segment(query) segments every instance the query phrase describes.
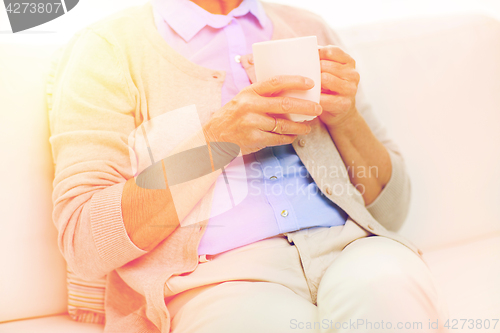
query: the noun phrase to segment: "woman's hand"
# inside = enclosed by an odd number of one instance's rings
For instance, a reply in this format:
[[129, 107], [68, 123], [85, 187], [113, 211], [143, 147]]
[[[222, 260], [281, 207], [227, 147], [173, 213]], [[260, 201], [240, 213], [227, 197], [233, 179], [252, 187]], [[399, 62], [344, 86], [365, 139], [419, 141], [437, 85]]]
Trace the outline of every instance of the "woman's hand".
[[324, 110], [320, 118], [329, 128], [334, 128], [356, 114], [355, 98], [357, 91], [360, 76], [355, 67], [355, 63], [354, 59], [338, 47], [330, 45], [323, 47], [319, 50], [321, 66], [321, 79], [322, 91], [320, 103]]
[[269, 146], [283, 145], [292, 143], [298, 135], [308, 134], [312, 128], [306, 123], [297, 123], [286, 119], [278, 118], [268, 115], [273, 114], [280, 115], [289, 113], [316, 116], [320, 115], [322, 111], [321, 105], [307, 100], [276, 96], [280, 93], [287, 90], [309, 90], [315, 85], [311, 79], [299, 76], [277, 76], [265, 81], [253, 84], [244, 89], [229, 102], [216, 112], [203, 128], [208, 142], [230, 142], [238, 145], [241, 149], [243, 155], [255, 152]]

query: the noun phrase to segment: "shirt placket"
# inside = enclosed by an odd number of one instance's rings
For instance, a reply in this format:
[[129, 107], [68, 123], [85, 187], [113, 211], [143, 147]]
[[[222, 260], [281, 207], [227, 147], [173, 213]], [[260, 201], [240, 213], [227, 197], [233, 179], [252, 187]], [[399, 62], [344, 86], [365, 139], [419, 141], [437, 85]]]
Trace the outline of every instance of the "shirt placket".
[[271, 147], [267, 147], [255, 153], [256, 160], [259, 162], [262, 169], [264, 188], [264, 193], [268, 202], [271, 206], [273, 210], [276, 222], [278, 226], [280, 233], [288, 232], [298, 230], [298, 221], [292, 205], [284, 193], [285, 189], [286, 181], [283, 175], [283, 169], [277, 157], [275, 156]]
[[238, 90], [241, 90], [251, 84], [245, 70], [241, 64], [241, 56], [247, 54], [246, 39], [242, 28], [237, 19], [233, 18], [230, 22], [224, 29], [227, 38], [229, 55], [229, 61], [234, 82], [234, 83]]

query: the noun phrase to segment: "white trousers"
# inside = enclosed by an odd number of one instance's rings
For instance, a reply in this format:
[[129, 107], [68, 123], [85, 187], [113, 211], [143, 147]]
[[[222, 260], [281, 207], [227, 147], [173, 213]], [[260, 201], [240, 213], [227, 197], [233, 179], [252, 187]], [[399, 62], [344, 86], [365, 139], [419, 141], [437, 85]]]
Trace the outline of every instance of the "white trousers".
[[350, 219], [345, 226], [326, 228], [312, 228], [268, 239], [214, 256], [210, 261], [200, 264], [194, 272], [167, 280], [165, 301], [172, 316], [171, 331], [175, 333], [234, 333], [333, 332], [444, 332], [443, 320], [446, 316], [445, 307], [426, 264], [414, 253], [402, 244], [387, 238], [370, 235]]

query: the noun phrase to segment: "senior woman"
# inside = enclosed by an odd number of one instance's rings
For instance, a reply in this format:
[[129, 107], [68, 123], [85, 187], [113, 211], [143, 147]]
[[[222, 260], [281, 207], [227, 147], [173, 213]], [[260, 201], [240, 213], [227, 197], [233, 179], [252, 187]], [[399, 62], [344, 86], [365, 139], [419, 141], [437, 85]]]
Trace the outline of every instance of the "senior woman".
[[[59, 245], [71, 269], [85, 279], [107, 275], [105, 332], [313, 332], [394, 331], [412, 327], [413, 331], [435, 331], [434, 322], [442, 317], [442, 304], [432, 278], [416, 247], [396, 234], [407, 214], [411, 188], [401, 155], [358, 91], [359, 76], [353, 59], [342, 49], [335, 33], [316, 15], [296, 8], [250, 0], [154, 0], [144, 6], [123, 11], [80, 32], [62, 52], [57, 67], [50, 120], [56, 172], [54, 184], [54, 220], [59, 231]], [[226, 212], [197, 221], [203, 203], [217, 200], [216, 184], [230, 181], [238, 175], [220, 170], [190, 181], [188, 187], [174, 191], [162, 161], [164, 188], [150, 189], [138, 185], [131, 165], [129, 136], [141, 126], [193, 104], [201, 122], [203, 139], [210, 143], [225, 142], [240, 146], [248, 182], [258, 187]], [[321, 62], [321, 103], [279, 96], [282, 91], [311, 89], [315, 82], [301, 76], [280, 76], [256, 84], [250, 45], [256, 42], [309, 35], [317, 35]], [[310, 122], [296, 123], [278, 114], [298, 114], [319, 116]], [[170, 129], [156, 126], [155, 130], [166, 134]], [[270, 183], [276, 191], [268, 191]]]

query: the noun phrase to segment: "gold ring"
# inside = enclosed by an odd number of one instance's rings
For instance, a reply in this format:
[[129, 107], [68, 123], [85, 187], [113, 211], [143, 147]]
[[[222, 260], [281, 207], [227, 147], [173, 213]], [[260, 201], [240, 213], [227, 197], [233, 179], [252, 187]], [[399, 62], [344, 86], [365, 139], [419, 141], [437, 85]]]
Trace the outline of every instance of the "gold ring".
[[272, 133], [276, 133], [278, 132], [274, 132], [277, 130], [278, 126], [278, 122], [276, 117], [271, 117], [274, 118], [275, 122], [275, 126], [274, 127], [271, 131]]

